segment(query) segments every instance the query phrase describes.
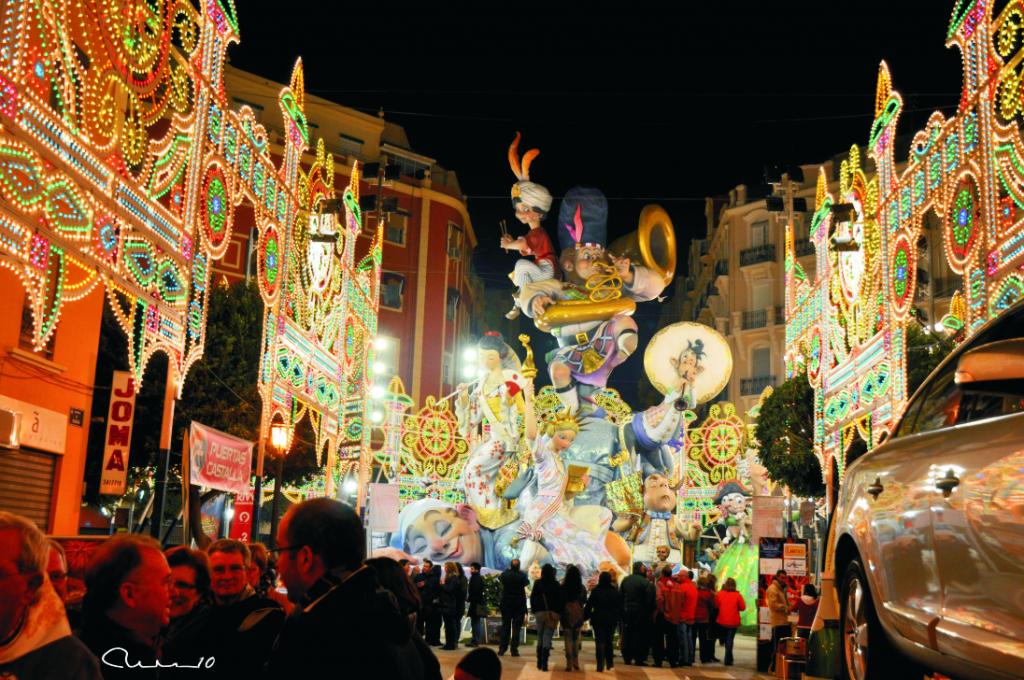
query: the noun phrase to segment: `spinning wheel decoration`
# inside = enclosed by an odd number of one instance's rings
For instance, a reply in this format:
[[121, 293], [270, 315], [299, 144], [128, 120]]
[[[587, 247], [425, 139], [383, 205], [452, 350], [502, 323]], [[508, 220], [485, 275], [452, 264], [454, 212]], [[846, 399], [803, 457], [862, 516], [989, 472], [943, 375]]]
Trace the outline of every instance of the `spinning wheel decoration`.
[[453, 479], [457, 477], [468, 451], [468, 444], [458, 433], [456, 419], [447, 402], [436, 402], [433, 396], [428, 396], [425, 404], [407, 424], [402, 440], [406, 468], [416, 477], [436, 477], [440, 479]]
[[727, 401], [711, 405], [708, 416], [700, 427], [692, 429], [688, 434], [689, 444], [687, 457], [706, 477], [707, 482], [714, 485], [737, 476], [737, 464], [746, 448], [747, 425], [737, 416], [735, 406]]

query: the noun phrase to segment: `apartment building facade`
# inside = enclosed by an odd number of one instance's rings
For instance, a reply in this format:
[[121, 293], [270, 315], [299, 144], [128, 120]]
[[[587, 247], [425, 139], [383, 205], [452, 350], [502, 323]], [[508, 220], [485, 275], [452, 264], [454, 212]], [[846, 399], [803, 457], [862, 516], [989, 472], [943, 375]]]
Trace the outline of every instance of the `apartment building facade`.
[[[480, 288], [470, 266], [476, 237], [455, 172], [441, 167], [436, 160], [413, 150], [404, 129], [379, 115], [371, 115], [306, 93], [305, 106], [312, 145], [317, 137], [324, 139], [327, 151], [335, 156], [335, 187], [347, 187], [353, 161], [397, 166], [397, 176], [384, 182], [382, 199], [391, 199], [396, 211], [386, 214], [378, 337], [383, 339], [376, 352], [383, 371], [379, 378], [385, 385], [392, 375], [401, 378], [408, 392], [419, 404], [428, 395], [445, 395], [457, 385], [456, 359], [461, 348], [470, 343], [472, 309]], [[279, 153], [284, 138], [277, 96], [283, 85], [229, 66], [225, 70], [224, 81], [228, 102], [232, 107], [250, 106], [267, 130], [273, 152]], [[235, 281], [256, 275], [254, 221], [248, 206], [238, 206], [231, 245], [224, 258], [213, 267], [217, 280]], [[366, 210], [361, 244], [368, 248], [376, 226], [376, 213]], [[359, 191], [364, 200], [379, 193], [377, 176], [363, 176]], [[312, 148], [304, 162], [313, 162]]]
[[[795, 255], [809, 278], [816, 275], [815, 248], [808, 235], [811, 213], [800, 209], [801, 198], [809, 211], [813, 209], [818, 168], [823, 167], [833, 192], [838, 185], [838, 169], [844, 154], [820, 164], [807, 164], [756, 196], [747, 186], [737, 185], [727, 196], [705, 199], [706, 237], [692, 240], [686, 256], [687, 273], [672, 305], [665, 311], [664, 322], [678, 319], [701, 322], [715, 328], [727, 338], [733, 353], [733, 373], [729, 383], [717, 399], [732, 401], [742, 413], [755, 405], [764, 388], [784, 381], [785, 326], [784, 269], [786, 225], [793, 220]], [[924, 234], [917, 245], [920, 255], [916, 305], [919, 323], [930, 332], [941, 332], [938, 322], [948, 310], [956, 281], [943, 256], [941, 221], [933, 212], [927, 215]]]

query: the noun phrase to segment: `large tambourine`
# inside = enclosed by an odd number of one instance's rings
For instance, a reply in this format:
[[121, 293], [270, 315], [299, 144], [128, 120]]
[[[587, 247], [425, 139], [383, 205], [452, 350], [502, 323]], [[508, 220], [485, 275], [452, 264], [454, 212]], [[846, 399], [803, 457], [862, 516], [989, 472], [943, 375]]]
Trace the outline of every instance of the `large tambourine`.
[[707, 325], [690, 322], [677, 322], [658, 331], [650, 341], [644, 355], [644, 368], [651, 383], [662, 395], [680, 391], [682, 379], [677, 368], [679, 362], [687, 359], [687, 355], [693, 355], [697, 358], [698, 371], [692, 385], [693, 394], [698, 404], [711, 400], [725, 388], [731, 376], [733, 361], [728, 341], [718, 332]]

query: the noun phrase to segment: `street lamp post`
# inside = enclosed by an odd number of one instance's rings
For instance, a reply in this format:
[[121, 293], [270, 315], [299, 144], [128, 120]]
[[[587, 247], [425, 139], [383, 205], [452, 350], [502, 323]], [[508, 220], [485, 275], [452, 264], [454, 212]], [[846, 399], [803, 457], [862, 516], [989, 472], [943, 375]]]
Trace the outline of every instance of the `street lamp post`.
[[[276, 547], [276, 540], [279, 512], [279, 500], [282, 494], [283, 463], [288, 442], [288, 427], [282, 422], [274, 422], [271, 427], [271, 444], [277, 453], [277, 459], [275, 475], [274, 498], [273, 498], [269, 541], [272, 547]], [[259, 488], [256, 493], [260, 493]]]

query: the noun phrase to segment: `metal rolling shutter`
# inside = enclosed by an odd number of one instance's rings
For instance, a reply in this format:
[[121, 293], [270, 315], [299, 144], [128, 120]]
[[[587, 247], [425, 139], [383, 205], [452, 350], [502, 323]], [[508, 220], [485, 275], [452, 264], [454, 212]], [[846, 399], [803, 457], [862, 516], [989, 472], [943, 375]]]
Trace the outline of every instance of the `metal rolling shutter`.
[[0, 450], [0, 510], [13, 512], [32, 520], [45, 532], [49, 530], [49, 522], [56, 461], [56, 455], [30, 450]]

